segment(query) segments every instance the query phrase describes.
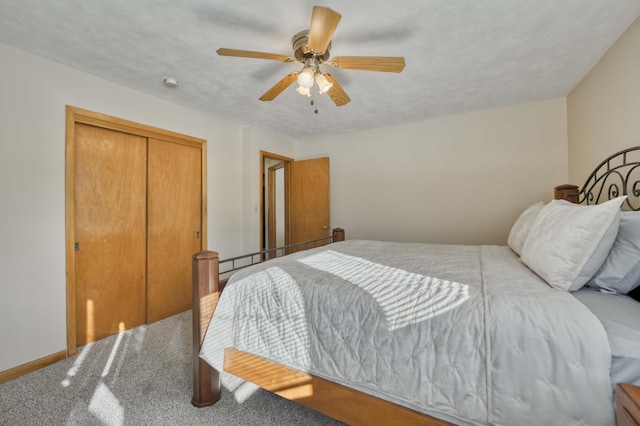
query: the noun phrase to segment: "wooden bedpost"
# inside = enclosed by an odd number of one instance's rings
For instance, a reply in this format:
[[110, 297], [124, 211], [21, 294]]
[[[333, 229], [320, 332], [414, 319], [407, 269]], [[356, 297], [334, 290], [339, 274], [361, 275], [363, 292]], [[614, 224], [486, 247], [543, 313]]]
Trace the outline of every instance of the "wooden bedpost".
[[209, 251], [203, 251], [193, 255], [192, 262], [192, 290], [193, 302], [192, 306], [193, 342], [193, 393], [192, 404], [197, 407], [202, 407], [211, 405], [220, 399], [220, 380], [218, 371], [199, 358], [199, 354], [206, 330], [214, 311], [220, 294], [219, 285], [219, 257], [217, 252]]
[[559, 185], [554, 188], [554, 199], [561, 199], [569, 201], [573, 203], [578, 203], [578, 195], [579, 193], [578, 186], [569, 184], [565, 184], [563, 185]]
[[[217, 252], [205, 250], [194, 254], [192, 258], [192, 298], [193, 352], [192, 356], [193, 368], [193, 391], [192, 404], [197, 407], [202, 407], [212, 405], [220, 399], [221, 392], [219, 372], [201, 359], [199, 355], [206, 331], [215, 309], [222, 290], [227, 280], [219, 281], [219, 256]], [[341, 228], [334, 228], [332, 236], [334, 242], [345, 241], [345, 231]]]

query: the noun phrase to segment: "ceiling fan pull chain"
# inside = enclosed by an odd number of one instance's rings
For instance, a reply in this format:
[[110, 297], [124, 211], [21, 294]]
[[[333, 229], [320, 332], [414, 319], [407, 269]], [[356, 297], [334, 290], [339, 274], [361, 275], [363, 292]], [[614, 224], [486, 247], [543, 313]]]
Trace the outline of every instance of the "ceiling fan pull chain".
[[312, 88], [313, 94], [312, 92], [312, 97], [310, 102], [312, 107], [315, 106], [314, 111], [315, 114], [318, 114], [317, 101], [318, 89], [319, 91], [318, 86], [319, 85], [315, 84], [314, 85]]

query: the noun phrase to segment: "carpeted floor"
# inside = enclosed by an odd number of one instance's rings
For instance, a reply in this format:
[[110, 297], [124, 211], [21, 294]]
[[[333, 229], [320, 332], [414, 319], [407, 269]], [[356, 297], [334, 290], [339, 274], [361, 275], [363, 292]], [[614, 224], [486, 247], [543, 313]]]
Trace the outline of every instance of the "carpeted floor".
[[77, 355], [48, 367], [0, 385], [0, 425], [271, 425], [339, 425], [336, 421], [227, 375], [222, 377], [223, 389], [222, 399], [213, 406], [199, 409], [191, 406], [191, 312], [188, 311], [152, 324], [138, 327], [79, 348]]

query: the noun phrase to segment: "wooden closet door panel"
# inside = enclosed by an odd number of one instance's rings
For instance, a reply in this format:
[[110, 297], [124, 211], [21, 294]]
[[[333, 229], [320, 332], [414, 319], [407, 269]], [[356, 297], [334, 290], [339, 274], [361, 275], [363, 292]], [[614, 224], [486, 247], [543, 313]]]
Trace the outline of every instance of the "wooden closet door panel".
[[191, 265], [192, 255], [201, 250], [201, 239], [197, 236], [201, 231], [202, 194], [201, 189], [201, 149], [190, 146], [150, 139], [148, 150], [148, 246], [147, 272], [148, 276], [147, 295], [147, 322], [151, 323], [191, 308]]
[[145, 319], [146, 213], [146, 138], [77, 123], [75, 149], [75, 238], [77, 242], [76, 261], [76, 302], [77, 344], [81, 345], [144, 323]]

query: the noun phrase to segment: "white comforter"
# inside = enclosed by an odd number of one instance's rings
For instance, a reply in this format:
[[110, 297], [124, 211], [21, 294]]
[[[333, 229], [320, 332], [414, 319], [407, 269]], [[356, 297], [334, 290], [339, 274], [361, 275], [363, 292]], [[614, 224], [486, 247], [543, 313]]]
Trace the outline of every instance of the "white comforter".
[[523, 265], [508, 247], [439, 245], [361, 241], [346, 241], [280, 258], [238, 272], [225, 288], [209, 327], [200, 356], [222, 371], [223, 348], [231, 346], [332, 380], [458, 424], [543, 425], [614, 425], [610, 371], [610, 350], [605, 331], [596, 317], [572, 295], [551, 288]]

